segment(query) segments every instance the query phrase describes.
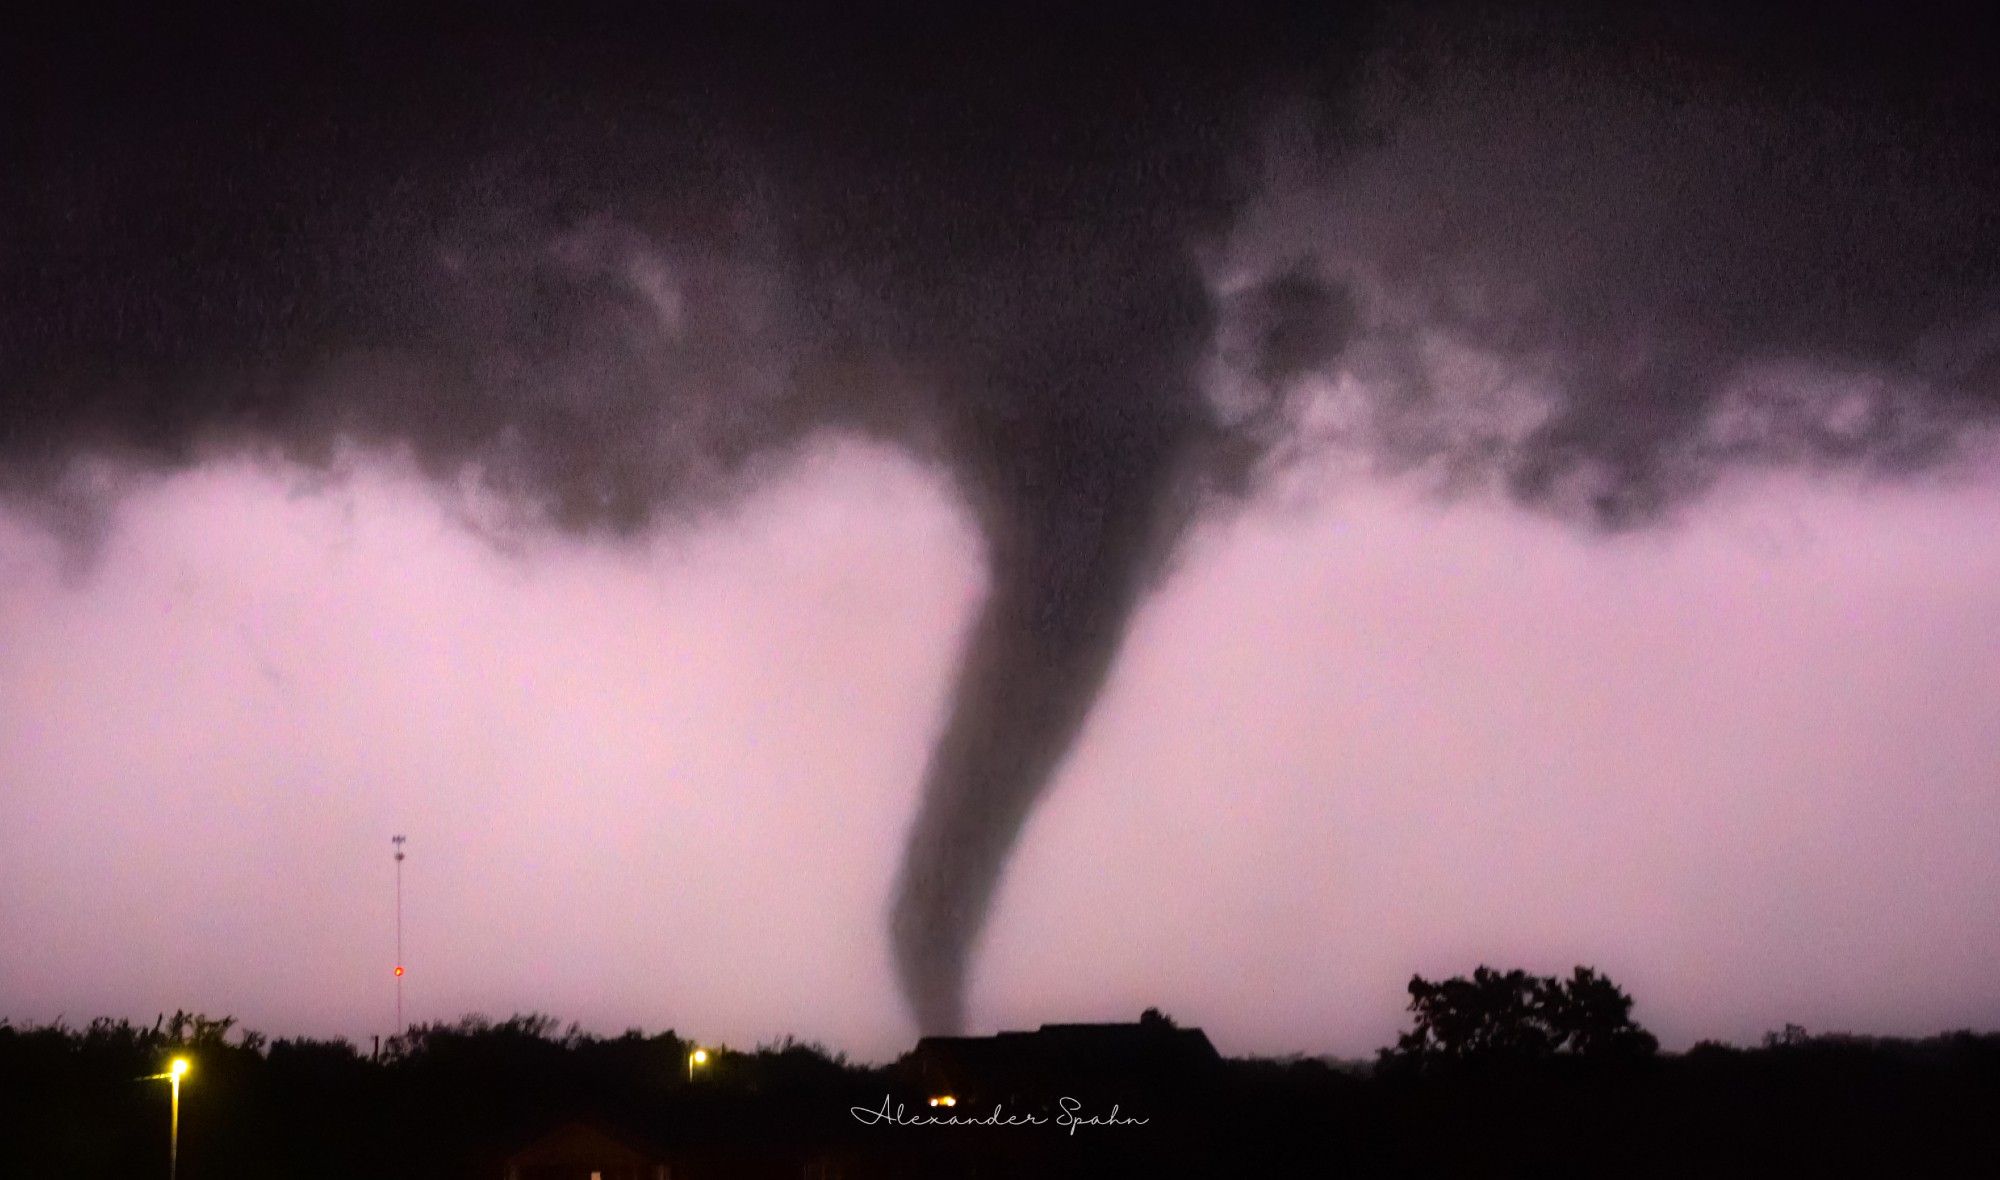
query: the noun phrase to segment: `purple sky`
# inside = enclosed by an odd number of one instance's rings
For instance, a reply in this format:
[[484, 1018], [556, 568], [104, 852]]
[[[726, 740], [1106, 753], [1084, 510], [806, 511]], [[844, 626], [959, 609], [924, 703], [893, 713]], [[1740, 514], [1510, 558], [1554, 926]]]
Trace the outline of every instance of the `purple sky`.
[[[878, 1060], [911, 1043], [881, 920], [959, 638], [983, 591], [977, 532], [938, 480], [894, 450], [834, 444], [727, 512], [620, 546], [544, 535], [492, 545], [464, 526], [478, 512], [376, 456], [335, 481], [237, 458], [157, 479], [127, 498], [95, 559], [79, 565], [18, 517], [0, 516], [0, 982], [0, 1014], [17, 1022], [199, 1009], [278, 1034], [369, 1036], [393, 1025], [391, 834], [407, 833], [407, 1008], [413, 1021], [539, 1009], [605, 1033], [639, 1025], [746, 1045], [791, 1033]], [[1150, 1004], [1206, 1029], [1225, 1053], [1369, 1053], [1395, 1036], [1408, 975], [1595, 964], [1637, 996], [1636, 1016], [1673, 1048], [1707, 1037], [1748, 1041], [1784, 1023], [1898, 1035], [2000, 1025], [2000, 907], [2000, 491], [1991, 480], [1884, 485], [1741, 476], [1685, 512], [1680, 525], [1606, 539], [1480, 498], [1441, 507], [1380, 481], [1333, 480], [1197, 530], [1167, 585], [1143, 607], [1108, 689], [1008, 871], [970, 993], [973, 1030], [1132, 1016]]]

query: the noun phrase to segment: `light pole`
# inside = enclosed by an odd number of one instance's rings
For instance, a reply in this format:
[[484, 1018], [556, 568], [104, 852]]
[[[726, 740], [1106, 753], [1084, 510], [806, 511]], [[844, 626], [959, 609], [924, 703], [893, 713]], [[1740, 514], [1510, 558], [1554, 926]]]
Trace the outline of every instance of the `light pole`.
[[706, 1050], [701, 1048], [696, 1048], [688, 1056], [688, 1077], [691, 1084], [694, 1079], [695, 1066], [708, 1064], [709, 1056]]
[[189, 1072], [190, 1064], [185, 1057], [176, 1057], [171, 1061], [167, 1072], [148, 1076], [145, 1080], [169, 1080], [171, 1085], [170, 1142], [170, 1180], [177, 1179], [179, 1097], [181, 1078]]
[[403, 963], [402, 898], [402, 863], [405, 858], [403, 847], [407, 837], [399, 834], [392, 837], [395, 867], [395, 927], [396, 941], [394, 970], [396, 1010], [396, 1035], [400, 1036], [406, 1031], [403, 1019], [403, 979], [405, 972]]

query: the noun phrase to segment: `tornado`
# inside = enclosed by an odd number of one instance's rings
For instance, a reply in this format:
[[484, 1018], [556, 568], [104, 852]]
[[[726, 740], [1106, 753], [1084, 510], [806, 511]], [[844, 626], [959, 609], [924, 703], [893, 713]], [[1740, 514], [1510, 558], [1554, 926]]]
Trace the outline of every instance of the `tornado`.
[[[1144, 547], [1161, 525], [1159, 506], [1137, 497], [1138, 488], [1123, 488], [1126, 499], [1108, 504], [1083, 499], [1082, 489], [1066, 489], [1043, 507], [1050, 513], [990, 542], [991, 587], [966, 640], [944, 728], [930, 756], [916, 816], [910, 828], [894, 905], [892, 933], [901, 986], [917, 1025], [925, 1035], [963, 1032], [969, 964], [1006, 863], [1033, 809], [1073, 744], [1114, 661], [1153, 562]], [[1166, 473], [1156, 467], [1128, 474], [1139, 481], [1163, 478]]]
[[1145, 590], [1156, 579], [1187, 514], [1200, 447], [1210, 428], [1193, 370], [1208, 338], [1207, 295], [1191, 265], [1154, 265], [1152, 274], [1109, 290], [1096, 318], [1053, 353], [1039, 351], [1006, 360], [999, 379], [1021, 384], [996, 405], [1041, 407], [1025, 420], [967, 422], [958, 477], [985, 540], [989, 590], [968, 631], [942, 732], [930, 755], [893, 902], [892, 935], [900, 983], [914, 1019], [925, 1034], [956, 1034], [964, 1029], [967, 971], [1008, 857], [1091, 711]]

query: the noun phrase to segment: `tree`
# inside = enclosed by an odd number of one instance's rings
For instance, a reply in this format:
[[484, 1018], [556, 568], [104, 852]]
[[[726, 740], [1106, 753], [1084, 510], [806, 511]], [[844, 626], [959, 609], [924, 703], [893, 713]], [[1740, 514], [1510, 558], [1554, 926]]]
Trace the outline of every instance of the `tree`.
[[1568, 981], [1549, 980], [1546, 992], [1551, 1028], [1562, 1037], [1557, 1050], [1595, 1058], [1648, 1056], [1658, 1051], [1658, 1039], [1631, 1020], [1632, 998], [1610, 980], [1589, 967], [1577, 966]]
[[1432, 982], [1413, 975], [1408, 988], [1415, 1027], [1400, 1037], [1395, 1048], [1382, 1050], [1384, 1062], [1489, 1061], [1531, 1061], [1566, 1055], [1599, 1059], [1647, 1056], [1657, 1051], [1657, 1040], [1630, 1019], [1632, 998], [1592, 968], [1578, 966], [1569, 978], [1531, 976], [1518, 969], [1504, 973], [1482, 965], [1471, 976]]

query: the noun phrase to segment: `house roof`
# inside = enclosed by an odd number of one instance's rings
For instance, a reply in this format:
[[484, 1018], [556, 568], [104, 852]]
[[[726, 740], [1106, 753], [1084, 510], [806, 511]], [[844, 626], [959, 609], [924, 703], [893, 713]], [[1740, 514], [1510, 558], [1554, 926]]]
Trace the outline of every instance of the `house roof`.
[[1033, 1031], [1010, 1031], [987, 1037], [929, 1037], [921, 1039], [908, 1060], [926, 1085], [970, 1092], [1054, 1092], [1064, 1088], [1095, 1083], [1130, 1089], [1153, 1088], [1198, 1079], [1220, 1064], [1221, 1058], [1201, 1029], [1180, 1029], [1163, 1020], [1135, 1023], [1046, 1024]]

